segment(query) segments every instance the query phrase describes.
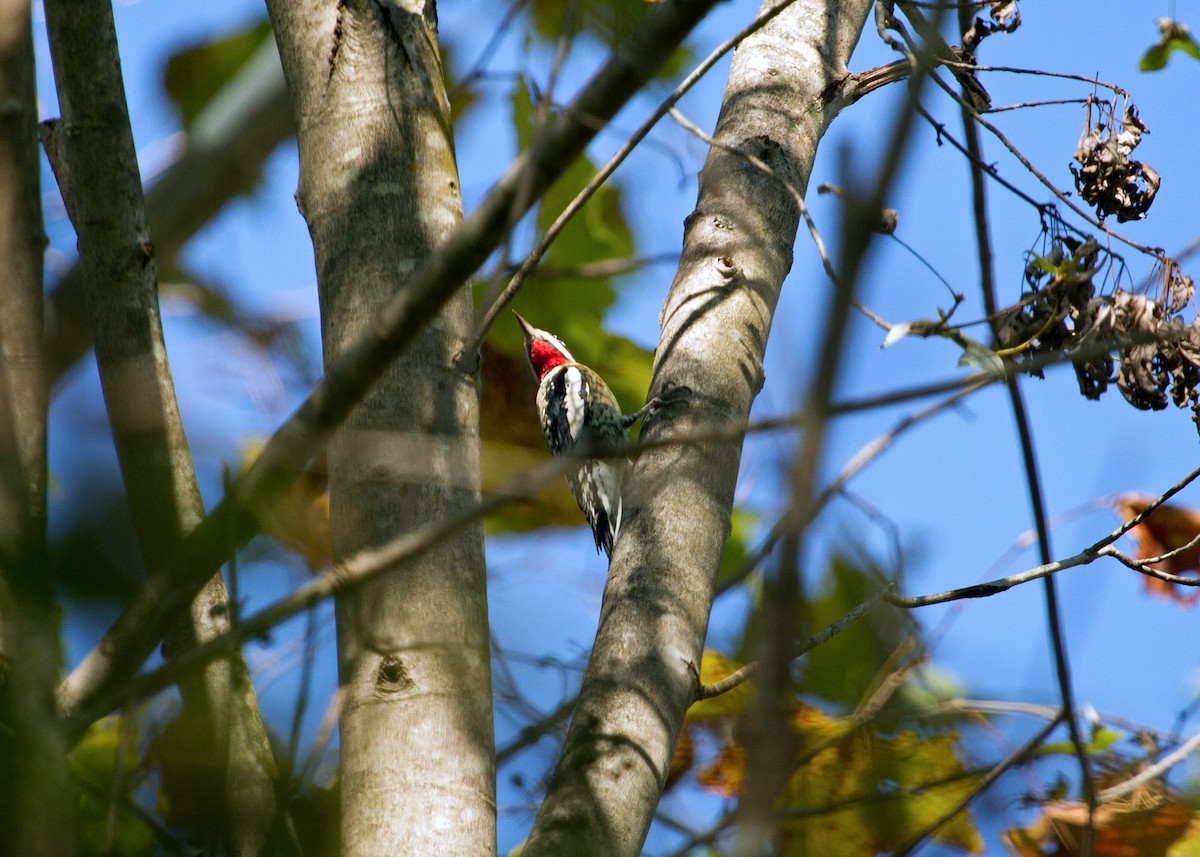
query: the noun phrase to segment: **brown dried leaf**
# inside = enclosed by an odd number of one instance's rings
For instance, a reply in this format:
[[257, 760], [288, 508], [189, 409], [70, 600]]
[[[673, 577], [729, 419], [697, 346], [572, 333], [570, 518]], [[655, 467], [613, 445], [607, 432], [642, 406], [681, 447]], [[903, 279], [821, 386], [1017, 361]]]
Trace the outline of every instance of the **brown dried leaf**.
[[[1143, 522], [1127, 532], [1136, 544], [1136, 558], [1143, 560], [1154, 558], [1186, 545], [1200, 533], [1200, 510], [1166, 504], [1158, 508]], [[1151, 565], [1153, 569], [1176, 575], [1200, 572], [1200, 545], [1173, 557]], [[1148, 592], [1188, 606], [1200, 599], [1200, 593], [1183, 596], [1177, 585], [1146, 576], [1145, 585]], [[1144, 511], [1154, 499], [1148, 495], [1127, 492], [1116, 499], [1117, 512], [1126, 520]]]
[[[1192, 809], [1174, 798], [1168, 798], [1158, 805], [1150, 807], [1110, 804], [1099, 807], [1094, 814], [1095, 835], [1092, 852], [1095, 857], [1167, 857], [1170, 847], [1185, 834], [1194, 819]], [[1080, 846], [1087, 821], [1087, 806], [1078, 802], [1059, 802], [1046, 805], [1042, 816], [1034, 824], [1022, 829], [1010, 829], [1002, 836], [1006, 848], [1017, 857], [1074, 857], [1080, 853]]]

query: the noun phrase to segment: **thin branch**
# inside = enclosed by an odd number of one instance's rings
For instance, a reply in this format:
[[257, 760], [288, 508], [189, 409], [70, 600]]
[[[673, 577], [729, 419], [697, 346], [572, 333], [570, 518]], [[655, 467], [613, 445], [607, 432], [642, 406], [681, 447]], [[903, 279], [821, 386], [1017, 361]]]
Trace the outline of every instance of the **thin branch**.
[[1200, 578], [1186, 577], [1165, 572], [1150, 566], [1154, 564], [1168, 560], [1175, 556], [1200, 544], [1200, 535], [1184, 546], [1156, 557], [1141, 559], [1130, 557], [1117, 549], [1110, 546], [1101, 550], [1100, 554], [1115, 559], [1133, 570], [1150, 577], [1172, 584], [1186, 586], [1200, 586]]
[[[423, 554], [460, 529], [508, 503], [535, 496], [540, 488], [554, 479], [563, 477], [579, 460], [593, 457], [591, 450], [581, 449], [576, 454], [552, 459], [529, 473], [520, 474], [477, 503], [448, 518], [400, 535], [390, 542], [371, 550], [362, 551], [335, 565], [312, 581], [239, 622], [236, 626], [196, 647], [170, 664], [134, 677], [109, 695], [99, 697], [90, 705], [73, 716], [81, 726], [119, 705], [146, 698], [170, 685], [181, 675], [225, 653], [235, 650], [247, 640], [266, 637], [274, 627], [326, 599], [355, 587], [397, 563]], [[748, 424], [732, 423], [709, 430], [627, 445], [608, 454], [613, 458], [622, 459], [651, 449], [742, 437], [749, 432], [771, 430], [799, 425], [802, 415]]]
[[[1088, 809], [1088, 818], [1081, 845], [1081, 856], [1087, 857], [1091, 854], [1094, 835], [1094, 815], [1096, 807], [1096, 789], [1085, 740], [1081, 732], [1075, 713], [1074, 693], [1054, 578], [1048, 575], [1043, 578], [1047, 619], [1052, 645], [1056, 675], [1071, 742], [1080, 767], [1082, 796]], [[1010, 400], [1019, 435], [1030, 501], [1038, 538], [1039, 553], [1043, 564], [1050, 562], [1051, 549], [1040, 474], [1033, 445], [1032, 433], [1017, 379], [1008, 380]]]
[[[929, 75], [961, 108], [967, 111], [974, 121], [992, 133], [1001, 143], [1022, 165], [1031, 174], [1059, 200], [1087, 222], [1104, 233], [1153, 258], [1162, 261], [1165, 255], [1163, 250], [1142, 245], [1108, 227], [1100, 220], [1079, 206], [1054, 184], [995, 126], [983, 118], [977, 106], [958, 93], [934, 72]], [[1121, 94], [1125, 91], [1094, 79], [1079, 76], [1047, 73], [1052, 76], [1079, 80], [1108, 87]], [[946, 61], [945, 65], [961, 78], [959, 69], [969, 69], [974, 68], [967, 64]], [[1017, 71], [1003, 67], [994, 67], [998, 69]], [[1031, 74], [1031, 70], [1019, 70]]]
[[1066, 99], [1055, 99], [1016, 103], [999, 107], [992, 107], [987, 112], [991, 114], [1029, 108], [1049, 106], [1055, 106], [1073, 104], [1087, 104], [1088, 98], [1068, 98]]
[[[169, 265], [187, 239], [212, 218], [230, 199], [252, 187], [266, 158], [295, 131], [292, 108], [273, 38], [268, 37], [255, 54], [194, 119], [179, 156], [159, 177], [146, 177], [150, 183], [145, 193], [145, 210], [157, 258], [161, 267]], [[85, 283], [82, 267], [78, 262], [59, 279], [47, 295], [46, 332], [47, 374], [51, 386], [85, 355], [93, 340], [87, 317]]]
[[509, 743], [496, 749], [496, 762], [498, 766], [503, 764], [523, 750], [537, 743], [544, 737], [550, 734], [561, 726], [571, 714], [577, 701], [577, 696], [572, 695], [562, 701], [554, 710], [537, 721], [522, 728]]
[[[797, 645], [794, 658], [799, 658], [813, 649], [829, 640], [863, 617], [883, 600], [884, 592], [880, 591], [855, 607], [821, 631]], [[728, 692], [752, 677], [757, 670], [757, 662], [750, 662], [719, 681], [700, 686], [696, 694], [696, 701], [712, 698]]]
[[[776, 801], [791, 772], [785, 758], [791, 745], [789, 713], [791, 695], [790, 659], [786, 650], [793, 633], [794, 612], [800, 598], [802, 528], [787, 528], [783, 534], [777, 574], [764, 580], [764, 597], [761, 612], [762, 678], [746, 738], [746, 787], [738, 806], [739, 831], [733, 854], [742, 855], [762, 854], [768, 843]], [[915, 105], [926, 75], [920, 73], [911, 82], [887, 140], [886, 154], [866, 194], [848, 196], [842, 231], [841, 276], [834, 278], [835, 287], [822, 334], [818, 360], [803, 409], [805, 419], [798, 452], [791, 469], [791, 505], [802, 519], [810, 519], [819, 494], [817, 487], [831, 415], [831, 406], [843, 364], [844, 344], [860, 275], [877, 216], [894, 181], [911, 138]], [[842, 183], [850, 181], [850, 152], [844, 150], [840, 166]], [[789, 184], [783, 185], [794, 196], [803, 197]], [[804, 213], [802, 197], [797, 206]]]
[[811, 512], [802, 520], [793, 520], [792, 509], [781, 516], [761, 544], [745, 558], [735, 571], [718, 582], [717, 595], [722, 594], [735, 586], [747, 577], [771, 552], [786, 529], [807, 526], [835, 495], [842, 491], [849, 481], [869, 463], [885, 451], [906, 432], [945, 410], [955, 406], [968, 396], [983, 387], [984, 383], [977, 383], [959, 391], [951, 396], [920, 411], [907, 415], [888, 431], [872, 440], [859, 449], [845, 464], [834, 479], [824, 488], [813, 503]]
[[[1045, 576], [1043, 582], [1047, 619], [1052, 645], [1056, 676], [1072, 745], [1079, 763], [1084, 800], [1088, 807], [1088, 819], [1082, 842], [1082, 855], [1090, 855], [1094, 836], [1095, 786], [1086, 747], [1075, 714], [1075, 703], [1055, 584], [1053, 576]], [[998, 309], [995, 291], [993, 257], [988, 216], [982, 150], [973, 120], [977, 115], [965, 88], [960, 103], [972, 182], [973, 215], [980, 272], [980, 287], [988, 317], [994, 317]], [[1050, 562], [1052, 553], [1040, 473], [1034, 448], [1032, 433], [1018, 378], [1009, 377], [1006, 385], [1020, 441], [1023, 464], [1042, 564]], [[960, 11], [960, 22], [968, 24], [966, 12]]]
[[946, 61], [946, 66], [955, 66], [973, 72], [996, 72], [1047, 77], [1081, 82], [1109, 90], [1117, 95], [1128, 96], [1126, 90], [1114, 84], [1108, 83], [1095, 76], [1091, 76], [1020, 67], [981, 65], [956, 61]]
[[1165, 252], [1161, 249], [1143, 245], [1110, 228], [1103, 222], [1082, 208], [1055, 185], [1025, 157], [1023, 153], [996, 127], [976, 113], [974, 120], [997, 138], [1021, 164], [1059, 200], [1088, 223], [1111, 237], [1144, 254], [1160, 261], [1164, 259]]
[[1173, 751], [1127, 780], [1101, 791], [1097, 796], [1098, 802], [1102, 804], [1124, 798], [1152, 780], [1165, 775], [1168, 770], [1181, 762], [1200, 747], [1200, 733], [1194, 735]]
[[[1114, 556], [1109, 546], [1131, 529], [1139, 524], [1164, 503], [1200, 476], [1200, 468], [1196, 468], [1156, 499], [1137, 515], [1125, 521], [1114, 531], [1073, 556], [1040, 565], [1034, 568], [984, 583], [922, 596], [900, 596], [891, 594], [885, 595], [887, 601], [895, 606], [911, 609], [963, 599], [987, 597], [1000, 593], [1018, 585], [1042, 578], [1073, 567], [1089, 564], [1102, 556]], [[1200, 580], [1169, 575], [1171, 581], [1193, 585], [1200, 585]], [[1145, 573], [1151, 573], [1153, 569], [1140, 569]]]

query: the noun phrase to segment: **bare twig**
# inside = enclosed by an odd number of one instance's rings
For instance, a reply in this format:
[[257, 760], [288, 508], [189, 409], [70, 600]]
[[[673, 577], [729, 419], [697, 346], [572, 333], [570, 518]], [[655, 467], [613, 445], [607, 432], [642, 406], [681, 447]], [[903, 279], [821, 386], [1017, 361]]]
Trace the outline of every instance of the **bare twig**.
[[[1056, 676], [1071, 741], [1081, 772], [1081, 790], [1088, 808], [1088, 819], [1081, 848], [1083, 855], [1090, 855], [1094, 833], [1095, 786], [1085, 744], [1075, 716], [1075, 703], [1055, 584], [1052, 575], [1043, 578], [1047, 619], [1052, 645]], [[993, 262], [984, 177], [982, 149], [973, 120], [978, 114], [978, 108], [965, 87], [960, 102], [972, 181], [973, 215], [980, 272], [980, 286], [987, 315], [993, 319], [998, 309], [995, 291]], [[1018, 379], [1010, 376], [1006, 384], [1020, 442], [1029, 498], [1036, 532], [1041, 563], [1050, 563], [1052, 551], [1039, 469], [1033, 443], [1032, 433]], [[960, 23], [969, 24], [967, 12], [960, 10]]]
[[[797, 645], [794, 657], [798, 658], [832, 638], [863, 617], [883, 600], [883, 591], [879, 591], [852, 609], [821, 631]], [[730, 691], [753, 676], [757, 669], [757, 662], [750, 662], [719, 681], [699, 687], [696, 694], [696, 700], [709, 699]]]
[[[1040, 565], [1034, 568], [988, 582], [928, 595], [907, 597], [889, 594], [885, 596], [889, 603], [909, 609], [971, 598], [988, 597], [1018, 585], [1042, 578], [1073, 567], [1089, 564], [1102, 556], [1114, 556], [1110, 546], [1128, 531], [1139, 524], [1170, 498], [1200, 476], [1200, 468], [1196, 468], [1181, 480], [1157, 498], [1143, 511], [1124, 522], [1114, 531], [1073, 556]], [[1200, 585], [1200, 579], [1179, 577], [1174, 575], [1167, 575], [1171, 582], [1189, 585]], [[1151, 574], [1154, 569], [1138, 569], [1144, 573]], [[1156, 572], [1151, 575], [1159, 578], [1166, 573]]]
[[574, 709], [577, 699], [574, 694], [565, 699], [551, 712], [536, 722], [524, 727], [510, 743], [496, 749], [496, 765], [503, 764], [523, 750], [533, 745], [562, 725]]
[[[171, 664], [129, 679], [126, 685], [109, 695], [98, 698], [87, 708], [74, 715], [82, 725], [116, 706], [148, 697], [169, 685], [181, 675], [239, 646], [247, 640], [265, 637], [274, 627], [326, 599], [357, 586], [397, 563], [424, 553], [461, 528], [510, 502], [530, 497], [551, 480], [562, 477], [582, 458], [591, 457], [591, 451], [584, 449], [575, 454], [551, 460], [529, 473], [520, 474], [477, 503], [446, 519], [400, 535], [385, 545], [358, 553], [337, 564], [306, 585], [240, 621], [237, 625], [190, 651]], [[735, 423], [705, 431], [627, 445], [610, 453], [611, 457], [620, 459], [650, 449], [741, 437], [750, 432], [798, 426], [802, 416], [791, 416], [748, 425]]]
[[789, 509], [775, 524], [762, 543], [745, 558], [737, 569], [719, 582], [717, 593], [722, 594], [735, 586], [747, 577], [771, 553], [785, 529], [806, 527], [834, 496], [843, 490], [850, 480], [870, 462], [887, 450], [904, 433], [945, 410], [955, 406], [968, 396], [983, 387], [984, 383], [977, 383], [902, 419], [888, 431], [869, 442], [861, 448], [849, 459], [836, 476], [818, 495], [809, 513], [801, 520], [793, 520], [793, 510]]
[[1101, 791], [1097, 796], [1098, 803], [1108, 803], [1125, 797], [1152, 780], [1165, 775], [1168, 770], [1181, 762], [1200, 747], [1200, 733], [1194, 735], [1173, 751], [1127, 780]]
[[[1151, 566], [1173, 559], [1196, 548], [1200, 543], [1200, 533], [1185, 544], [1156, 556], [1144, 558], [1131, 558], [1114, 550], [1106, 554], [1113, 557], [1135, 570], [1146, 571]], [[1180, 579], [1193, 585], [1200, 583], [1196, 578], [1183, 578], [1176, 575], [1167, 575], [1174, 582]]]
[[[839, 279], [833, 268], [824, 242], [808, 209], [802, 193], [784, 176], [756, 156], [737, 147], [717, 141], [689, 120], [677, 109], [673, 107], [669, 111], [673, 119], [685, 129], [709, 145], [737, 155], [763, 173], [776, 179], [788, 192], [805, 222], [820, 258], [827, 277], [836, 289], [839, 285]], [[877, 315], [855, 298], [851, 298], [851, 305], [878, 326], [885, 330], [890, 330], [892, 326]]]

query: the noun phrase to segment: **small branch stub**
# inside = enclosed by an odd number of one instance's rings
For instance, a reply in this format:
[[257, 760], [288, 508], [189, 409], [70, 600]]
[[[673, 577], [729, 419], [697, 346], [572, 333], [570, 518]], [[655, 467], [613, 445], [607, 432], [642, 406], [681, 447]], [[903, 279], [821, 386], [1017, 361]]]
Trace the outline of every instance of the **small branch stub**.
[[723, 255], [716, 258], [713, 263], [717, 271], [724, 280], [733, 280], [741, 270], [731, 255]]

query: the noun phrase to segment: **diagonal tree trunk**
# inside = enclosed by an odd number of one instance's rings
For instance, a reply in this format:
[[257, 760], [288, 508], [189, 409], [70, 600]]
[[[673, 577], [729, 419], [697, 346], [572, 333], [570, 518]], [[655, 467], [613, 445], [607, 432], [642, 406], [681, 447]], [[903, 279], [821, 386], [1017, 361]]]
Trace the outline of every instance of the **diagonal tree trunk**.
[[[108, 0], [48, 0], [44, 6], [62, 116], [61, 123], [48, 123], [46, 138], [69, 214], [76, 229], [96, 357], [113, 436], [142, 555], [152, 573], [160, 568], [202, 519], [204, 511], [178, 409], [164, 343], [157, 294], [157, 268], [146, 222], [143, 194], [126, 104], [111, 7]], [[211, 795], [218, 834], [231, 854], [253, 857], [264, 849], [276, 828], [275, 765], [246, 665], [240, 653], [211, 662], [179, 682], [187, 731], [201, 739], [193, 761], [197, 780], [215, 783], [219, 794]], [[223, 580], [219, 573], [209, 579], [163, 649], [168, 658], [227, 629], [230, 613]]]
[[[849, 75], [845, 67], [867, 19], [870, 0], [799, 0], [741, 45], [733, 60], [715, 140], [753, 156], [772, 170], [768, 176], [739, 154], [714, 146], [701, 173], [698, 206], [685, 222], [684, 248], [677, 274], [665, 305], [651, 393], [682, 384], [694, 393], [685, 405], [660, 412], [642, 431], [646, 442], [691, 435], [746, 419], [763, 381], [762, 359], [780, 287], [791, 265], [799, 214], [792, 190], [803, 194], [821, 136], [843, 105], [838, 84]], [[642, 454], [627, 476], [624, 492], [625, 514], [605, 593], [598, 633], [567, 739], [523, 856], [564, 855], [638, 855], [653, 818], [685, 712], [692, 702], [720, 556], [727, 536], [742, 443], [738, 440], [660, 447]]]
[[[384, 306], [406, 286], [406, 278], [463, 220], [433, 4], [280, 2], [269, 6], [296, 109], [301, 170], [298, 200], [314, 241], [326, 364], [333, 362], [360, 336], [373, 329]], [[489, 641], [482, 527], [476, 522], [418, 559], [403, 563], [336, 601], [342, 706], [340, 771], [343, 855], [489, 855], [495, 853], [495, 785]], [[406, 353], [388, 369], [329, 444], [331, 515], [335, 559], [381, 544], [427, 521], [442, 519], [477, 501], [480, 495], [478, 394], [473, 378], [455, 368], [455, 359], [472, 329], [472, 297], [461, 285]]]

